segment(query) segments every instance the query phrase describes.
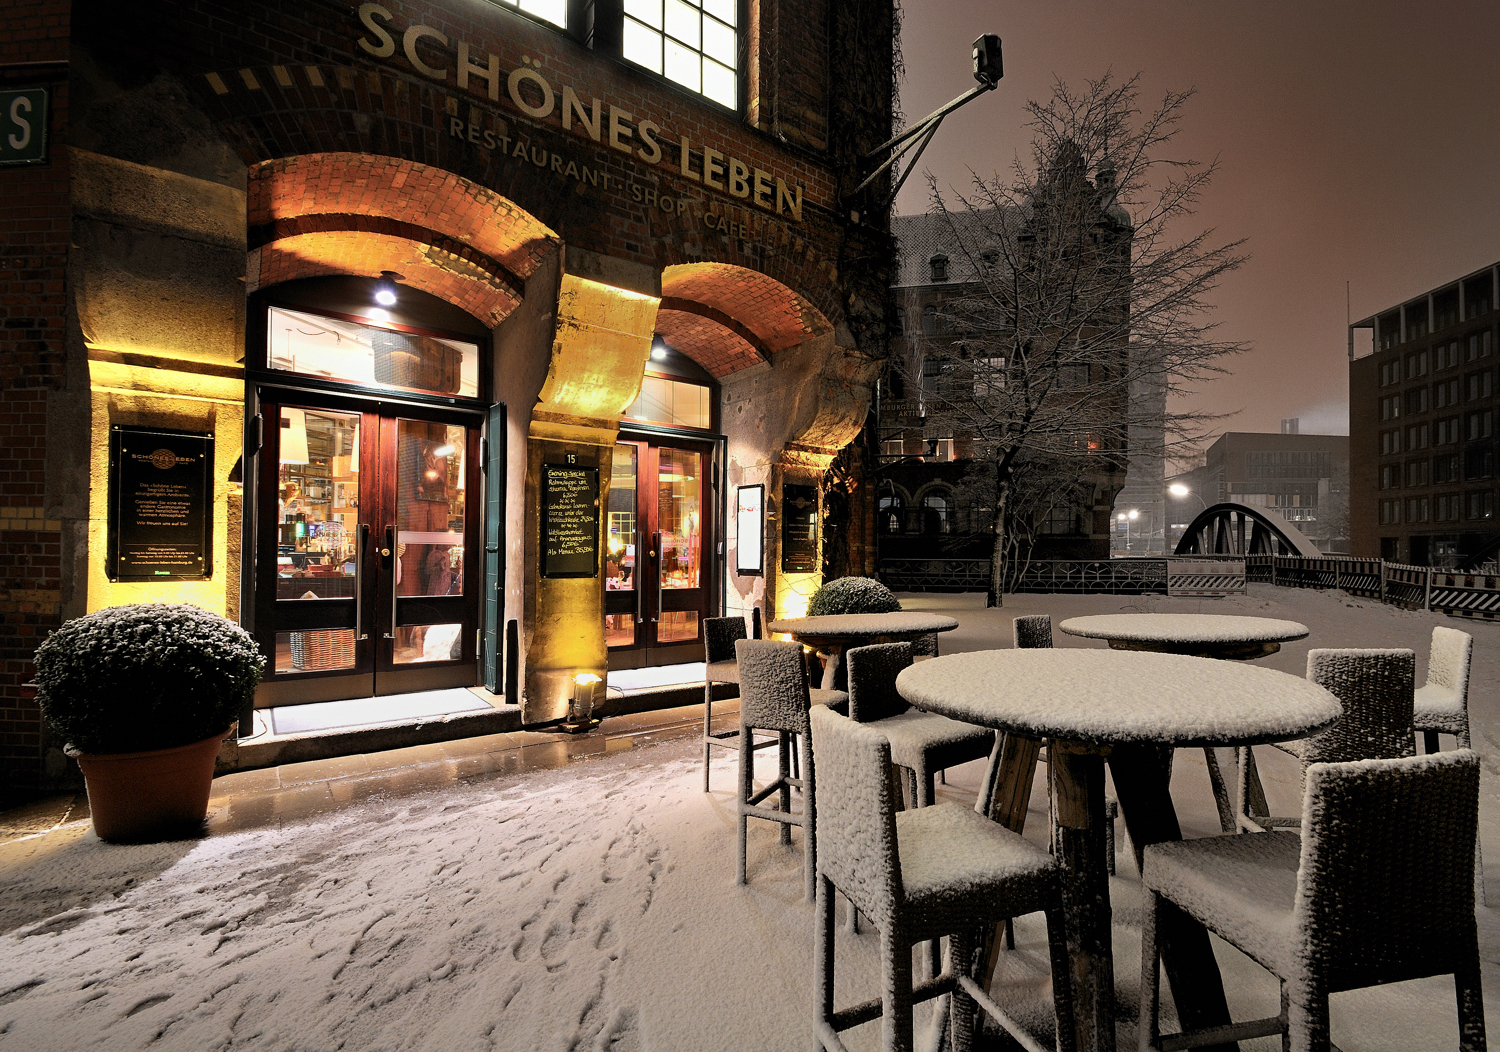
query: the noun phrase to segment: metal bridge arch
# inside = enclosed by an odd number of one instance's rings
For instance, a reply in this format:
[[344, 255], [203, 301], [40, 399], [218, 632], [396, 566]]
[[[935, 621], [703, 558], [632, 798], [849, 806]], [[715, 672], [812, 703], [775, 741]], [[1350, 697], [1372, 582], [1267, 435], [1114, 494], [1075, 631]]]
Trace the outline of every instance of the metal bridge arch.
[[1176, 555], [1276, 555], [1318, 557], [1322, 554], [1308, 538], [1290, 522], [1271, 509], [1249, 506], [1233, 502], [1222, 502], [1207, 508], [1191, 523], [1174, 550]]

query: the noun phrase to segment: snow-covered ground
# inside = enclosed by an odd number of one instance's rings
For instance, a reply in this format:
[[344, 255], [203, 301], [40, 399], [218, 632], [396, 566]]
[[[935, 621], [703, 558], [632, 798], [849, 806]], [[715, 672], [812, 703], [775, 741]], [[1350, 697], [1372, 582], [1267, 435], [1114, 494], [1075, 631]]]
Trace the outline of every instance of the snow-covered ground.
[[[155, 846], [109, 847], [77, 822], [0, 851], [0, 1049], [322, 1049], [766, 1050], [811, 1048], [812, 907], [801, 898], [800, 837], [783, 849], [769, 825], [752, 822], [749, 886], [734, 886], [733, 758], [716, 759], [715, 793], [702, 794], [696, 742], [676, 742], [415, 795], [371, 800], [283, 827]], [[1456, 622], [1330, 593], [1256, 587], [1250, 596], [1218, 601], [1146, 597], [1020, 596], [989, 612], [973, 596], [903, 596], [906, 607], [957, 615], [963, 627], [942, 637], [943, 653], [1010, 645], [1010, 617], [1040, 611], [1063, 617], [1125, 610], [1245, 613], [1301, 621], [1313, 632], [1263, 663], [1300, 674], [1312, 646], [1412, 646], [1422, 675], [1431, 624]], [[1454, 1048], [1457, 1034], [1451, 980], [1435, 979], [1334, 996], [1334, 1039], [1346, 1052]], [[1476, 746], [1487, 754], [1481, 829], [1493, 866], [1500, 865], [1500, 809], [1496, 800], [1498, 626], [1478, 624], [1472, 697]], [[1120, 875], [1112, 882], [1122, 1047], [1131, 1047], [1139, 960], [1139, 889], [1122, 835]], [[1003, 1001], [1044, 994], [1045, 945], [1038, 917], [1018, 924], [1018, 951], [1005, 955], [997, 990]], [[1174, 798], [1189, 836], [1218, 832], [1201, 753], [1181, 750], [1174, 771]], [[1242, 1016], [1275, 1014], [1275, 984], [1251, 963], [1219, 947], [1232, 1007]], [[839, 933], [839, 1000], [845, 1003], [877, 993], [876, 937]], [[1490, 1023], [1500, 1022], [1500, 927], [1495, 909], [1480, 910], [1480, 933]], [[1261, 759], [1273, 808], [1284, 813], [1295, 801], [1297, 767], [1291, 758], [1266, 748]], [[981, 773], [975, 763], [950, 772], [946, 794], [962, 801]], [[1026, 834], [1045, 841], [1045, 800], [1037, 791]], [[878, 1027], [870, 1024], [851, 1035], [850, 1048], [878, 1048]], [[1280, 1047], [1264, 1039], [1241, 1044], [1246, 1051]], [[1102, 646], [1058, 635], [1058, 645]]]

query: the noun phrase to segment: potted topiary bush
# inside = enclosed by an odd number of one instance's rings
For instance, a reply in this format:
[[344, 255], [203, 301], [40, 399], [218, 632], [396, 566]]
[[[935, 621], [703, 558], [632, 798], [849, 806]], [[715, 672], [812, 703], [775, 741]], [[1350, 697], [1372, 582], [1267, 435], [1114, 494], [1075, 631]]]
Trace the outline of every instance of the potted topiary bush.
[[823, 584], [814, 594], [809, 604], [806, 616], [814, 616], [896, 612], [902, 609], [899, 600], [885, 585], [875, 579], [860, 577], [843, 577]]
[[101, 840], [131, 842], [191, 835], [204, 820], [219, 745], [233, 730], [241, 708], [250, 700], [266, 664], [252, 637], [233, 622], [192, 605], [136, 604], [107, 608], [68, 622], [51, 634], [35, 653], [37, 696], [43, 716], [62, 738], [84, 773], [94, 827]]

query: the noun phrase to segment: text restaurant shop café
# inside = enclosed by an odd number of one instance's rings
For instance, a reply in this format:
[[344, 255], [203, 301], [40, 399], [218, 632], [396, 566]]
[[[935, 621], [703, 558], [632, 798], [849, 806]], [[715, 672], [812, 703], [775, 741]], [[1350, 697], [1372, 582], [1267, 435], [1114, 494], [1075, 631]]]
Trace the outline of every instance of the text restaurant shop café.
[[6, 304], [3, 479], [6, 598], [5, 762], [12, 780], [41, 780], [61, 762], [25, 689], [30, 653], [48, 629], [91, 610], [134, 601], [190, 602], [241, 621], [269, 657], [257, 708], [482, 686], [518, 705], [527, 726], [564, 717], [580, 676], [703, 659], [702, 620], [759, 606], [770, 616], [797, 616], [820, 579], [819, 488], [828, 465], [864, 424], [885, 338], [891, 249], [879, 185], [855, 198], [861, 156], [891, 135], [893, 14], [889, 5], [830, 0], [451, 0], [437, 5], [295, 0], [249, 4], [89, 1], [18, 6], [26, 44], [5, 45], [2, 190]]

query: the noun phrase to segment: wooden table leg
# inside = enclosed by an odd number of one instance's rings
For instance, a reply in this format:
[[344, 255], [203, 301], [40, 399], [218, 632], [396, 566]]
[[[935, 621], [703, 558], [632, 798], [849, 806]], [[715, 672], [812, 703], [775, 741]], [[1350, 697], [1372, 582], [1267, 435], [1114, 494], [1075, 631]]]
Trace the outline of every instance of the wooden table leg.
[[1112, 914], [1109, 893], [1104, 826], [1104, 755], [1098, 748], [1053, 740], [1049, 748], [1049, 770], [1056, 806], [1057, 836], [1056, 852], [1063, 871], [1063, 905], [1067, 923], [1067, 948], [1072, 970], [1076, 1042], [1078, 1052], [1113, 1052], [1116, 1046], [1113, 960], [1112, 955]]
[[[1023, 832], [1042, 740], [997, 730], [997, 737], [982, 790], [981, 811], [993, 820], [1018, 834]], [[997, 967], [1000, 946], [1009, 922], [1002, 922], [996, 928], [988, 942], [984, 967], [981, 973], [986, 989]]]
[[[1180, 1020], [1186, 1029], [1201, 1029], [1224, 1025], [1231, 1022], [1220, 974], [1206, 929], [1176, 908], [1167, 904], [1158, 917], [1157, 935], [1162, 951], [1162, 959]], [[1146, 845], [1181, 839], [1181, 831], [1169, 791], [1168, 765], [1171, 747], [1149, 746], [1114, 746], [1109, 759], [1114, 785], [1139, 870]], [[1238, 1052], [1237, 1042], [1206, 1046], [1214, 1052]]]

